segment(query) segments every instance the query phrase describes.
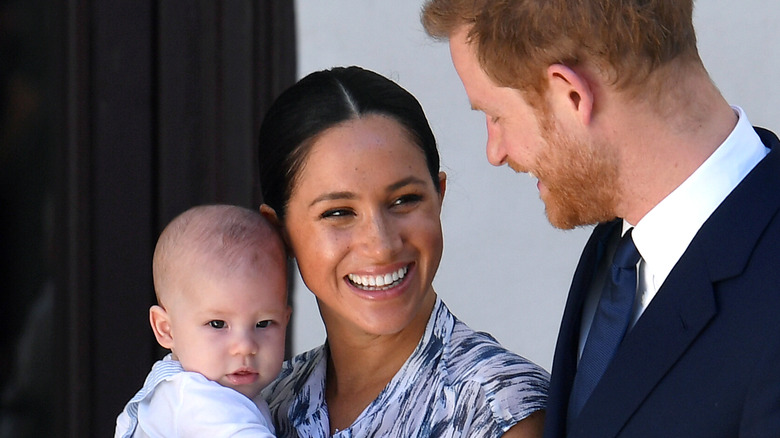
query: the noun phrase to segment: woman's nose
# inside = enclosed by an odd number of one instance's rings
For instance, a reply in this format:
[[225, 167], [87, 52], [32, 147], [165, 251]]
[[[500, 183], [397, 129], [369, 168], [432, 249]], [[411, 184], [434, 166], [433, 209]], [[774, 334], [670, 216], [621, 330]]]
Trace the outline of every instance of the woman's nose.
[[392, 219], [388, 217], [388, 214], [383, 212], [370, 215], [365, 221], [362, 227], [362, 245], [365, 249], [367, 253], [379, 261], [385, 260], [399, 251], [402, 245], [402, 239], [396, 225]]

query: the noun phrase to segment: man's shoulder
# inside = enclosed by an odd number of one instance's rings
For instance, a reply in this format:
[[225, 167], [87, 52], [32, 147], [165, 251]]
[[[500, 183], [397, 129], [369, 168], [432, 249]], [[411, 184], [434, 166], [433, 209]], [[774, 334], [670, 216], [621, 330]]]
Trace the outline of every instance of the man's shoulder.
[[768, 129], [762, 127], [754, 126], [754, 129], [765, 146], [775, 150], [775, 146], [780, 146], [780, 141], [777, 136], [774, 132]]

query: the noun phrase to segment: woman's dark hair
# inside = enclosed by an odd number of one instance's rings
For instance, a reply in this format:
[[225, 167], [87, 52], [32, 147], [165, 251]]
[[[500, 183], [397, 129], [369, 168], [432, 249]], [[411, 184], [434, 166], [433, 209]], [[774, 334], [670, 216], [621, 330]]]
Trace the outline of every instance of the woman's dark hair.
[[343, 122], [372, 114], [377, 114], [391, 117], [405, 127], [425, 155], [426, 163], [435, 187], [439, 191], [439, 157], [435, 139], [421, 106], [414, 96], [390, 79], [368, 70], [353, 66], [336, 68], [311, 73], [283, 92], [274, 102], [265, 116], [260, 129], [258, 154], [260, 179], [263, 202], [275, 209], [280, 219], [284, 217], [293, 186], [310, 149], [322, 132]]

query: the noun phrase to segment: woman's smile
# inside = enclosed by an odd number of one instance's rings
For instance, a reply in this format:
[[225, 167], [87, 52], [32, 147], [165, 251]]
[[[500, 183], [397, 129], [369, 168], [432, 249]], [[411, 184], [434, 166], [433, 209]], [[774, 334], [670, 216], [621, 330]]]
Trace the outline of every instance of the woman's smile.
[[375, 275], [369, 275], [349, 274], [347, 277], [350, 283], [356, 287], [366, 291], [385, 290], [398, 286], [402, 281], [409, 270], [409, 266], [405, 266], [390, 273]]
[[361, 299], [369, 300], [375, 302], [380, 302], [388, 300], [398, 299], [414, 289], [412, 289], [416, 272], [412, 263], [384, 274], [350, 274], [344, 278], [347, 285], [352, 292]]

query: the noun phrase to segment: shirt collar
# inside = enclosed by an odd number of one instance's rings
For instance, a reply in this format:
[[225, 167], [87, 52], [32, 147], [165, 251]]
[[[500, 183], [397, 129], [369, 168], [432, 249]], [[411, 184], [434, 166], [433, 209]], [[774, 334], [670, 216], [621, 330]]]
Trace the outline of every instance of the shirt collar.
[[[660, 286], [685, 251], [699, 229], [718, 206], [764, 156], [768, 153], [768, 149], [764, 146], [741, 108], [734, 105], [733, 109], [738, 117], [737, 125], [727, 138], [701, 166], [680, 185], [641, 219], [632, 234], [636, 246], [646, 264], [647, 268], [654, 276], [655, 288]], [[624, 221], [624, 228], [632, 226]]]

